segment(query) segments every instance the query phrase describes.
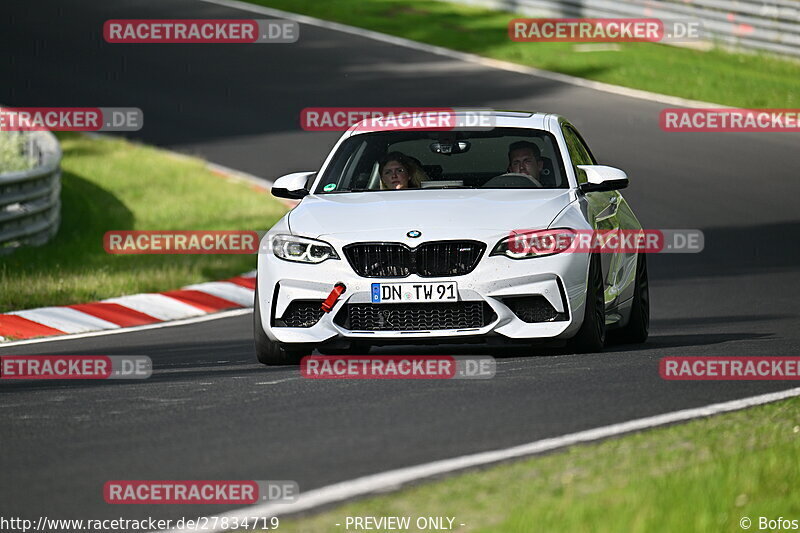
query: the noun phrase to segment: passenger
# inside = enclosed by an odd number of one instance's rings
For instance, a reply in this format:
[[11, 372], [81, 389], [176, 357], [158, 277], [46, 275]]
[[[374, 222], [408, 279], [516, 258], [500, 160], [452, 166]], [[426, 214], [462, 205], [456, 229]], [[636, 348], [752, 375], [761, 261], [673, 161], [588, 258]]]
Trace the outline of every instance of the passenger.
[[390, 152], [383, 157], [379, 162], [379, 172], [381, 180], [381, 190], [417, 188], [421, 187], [421, 181], [426, 180], [427, 177], [421, 167], [415, 159], [400, 152]]
[[528, 141], [519, 141], [512, 143], [509, 147], [508, 157], [509, 163], [507, 173], [514, 173], [525, 174], [539, 181], [540, 174], [543, 167], [543, 163], [539, 147], [535, 143]]

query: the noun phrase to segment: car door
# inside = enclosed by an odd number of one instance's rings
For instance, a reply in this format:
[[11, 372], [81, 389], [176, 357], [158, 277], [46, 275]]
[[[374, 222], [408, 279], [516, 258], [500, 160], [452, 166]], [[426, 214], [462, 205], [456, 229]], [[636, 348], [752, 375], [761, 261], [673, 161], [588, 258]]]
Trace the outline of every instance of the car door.
[[[620, 230], [620, 205], [624, 201], [619, 191], [597, 191], [584, 194], [587, 203], [589, 219], [593, 225], [593, 229], [605, 233]], [[605, 282], [605, 302], [607, 310], [616, 306], [624, 295], [625, 290], [629, 284], [630, 259], [623, 253], [600, 253]], [[585, 172], [577, 168], [577, 165], [597, 165], [596, 160], [578, 132], [571, 124], [562, 122], [562, 129], [577, 180], [579, 184], [587, 182]], [[632, 269], [635, 269], [635, 255]]]

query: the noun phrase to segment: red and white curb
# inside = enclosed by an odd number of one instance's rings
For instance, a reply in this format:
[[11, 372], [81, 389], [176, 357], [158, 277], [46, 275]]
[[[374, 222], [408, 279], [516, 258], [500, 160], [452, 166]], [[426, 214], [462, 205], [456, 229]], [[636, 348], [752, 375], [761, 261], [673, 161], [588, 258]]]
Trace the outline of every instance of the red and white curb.
[[253, 306], [255, 287], [255, 271], [225, 280], [190, 285], [181, 289], [155, 293], [147, 293], [111, 298], [98, 302], [55, 307], [45, 307], [0, 314], [0, 342], [52, 336], [58, 336], [132, 327], [190, 318], [232, 309], [249, 308]]

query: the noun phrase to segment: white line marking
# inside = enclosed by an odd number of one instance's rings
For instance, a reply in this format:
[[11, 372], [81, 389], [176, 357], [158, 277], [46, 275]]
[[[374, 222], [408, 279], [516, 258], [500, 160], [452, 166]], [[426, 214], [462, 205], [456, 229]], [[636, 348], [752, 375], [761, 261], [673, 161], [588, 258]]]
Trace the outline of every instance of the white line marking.
[[99, 330], [113, 329], [117, 329], [121, 326], [68, 307], [44, 307], [40, 308], [10, 312], [6, 314], [19, 316], [40, 324], [68, 333], [81, 333]]
[[512, 371], [523, 370], [527, 369], [529, 367], [516, 367], [512, 368], [503, 368], [503, 371], [512, 372]]
[[377, 32], [276, 9], [250, 4], [236, 0], [199, 0], [207, 3], [284, 19], [337, 31], [386, 43], [450, 58], [482, 65], [486, 67], [525, 74], [613, 94], [676, 106], [692, 108], [730, 108], [719, 104], [687, 99], [594, 81], [499, 60], [489, 58], [410, 40]]
[[206, 162], [206, 166], [210, 169], [253, 184], [266, 189], [271, 189], [273, 185], [273, 181], [222, 165], [210, 162]]
[[68, 335], [55, 336], [0, 343], [0, 350], [7, 347], [48, 342], [77, 340], [85, 338], [124, 333], [130, 333], [140, 331], [170, 327], [187, 325], [252, 313], [254, 309], [251, 308], [247, 309], [237, 309], [190, 318], [131, 327]]
[[262, 382], [258, 382], [254, 384], [256, 385], [269, 385], [276, 384], [289, 381], [297, 380], [300, 378], [284, 378], [286, 379], [281, 379], [274, 381]]
[[[473, 467], [536, 454], [576, 444], [594, 441], [654, 427], [728, 412], [773, 402], [800, 395], [800, 387], [784, 391], [668, 413], [528, 443], [515, 447], [463, 456], [385, 472], [338, 483], [303, 493], [296, 503], [272, 503], [262, 504], [223, 514], [219, 516], [244, 518], [257, 515], [267, 517], [298, 512], [364, 495], [398, 488], [409, 482]], [[283, 18], [360, 36], [388, 43], [503, 70], [521, 73], [614, 94], [678, 106], [703, 108], [728, 106], [648, 92], [579, 78], [451, 50], [310, 17], [230, 0], [200, 0], [208, 3]], [[230, 311], [184, 320], [116, 330], [14, 342], [2, 345], [7, 346], [62, 340], [70, 340], [100, 335], [176, 326], [250, 313], [252, 309]], [[289, 379], [256, 384], [275, 384]], [[199, 529], [182, 529], [172, 531], [198, 531]]]
[[[800, 387], [787, 390], [652, 416], [537, 441], [509, 448], [472, 454], [384, 472], [349, 480], [301, 493], [294, 503], [268, 503], [255, 505], [219, 515], [230, 519], [237, 517], [241, 521], [246, 517], [269, 517], [291, 514], [375, 493], [395, 490], [410, 482], [480, 466], [537, 454], [577, 444], [585, 443], [661, 426], [724, 413], [773, 402], [800, 395]], [[176, 529], [168, 531], [201, 531], [200, 529]], [[225, 531], [221, 529], [203, 529], [202, 531]]]

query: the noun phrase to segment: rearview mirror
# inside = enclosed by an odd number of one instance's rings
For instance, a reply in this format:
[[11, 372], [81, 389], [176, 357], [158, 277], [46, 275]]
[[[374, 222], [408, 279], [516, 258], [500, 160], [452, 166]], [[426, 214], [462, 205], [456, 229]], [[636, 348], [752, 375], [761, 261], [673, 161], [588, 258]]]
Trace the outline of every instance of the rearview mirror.
[[457, 141], [453, 142], [433, 142], [429, 147], [431, 151], [438, 154], [447, 155], [460, 154], [469, 151], [471, 144], [469, 141]]
[[607, 191], [622, 189], [627, 187], [629, 183], [628, 175], [623, 171], [614, 167], [599, 165], [577, 165], [577, 168], [585, 172], [588, 182], [579, 185], [580, 190], [584, 192]]
[[316, 174], [315, 172], [297, 172], [282, 176], [275, 181], [271, 189], [271, 193], [276, 197], [294, 199], [301, 199], [308, 195], [309, 191], [306, 187], [310, 177]]

